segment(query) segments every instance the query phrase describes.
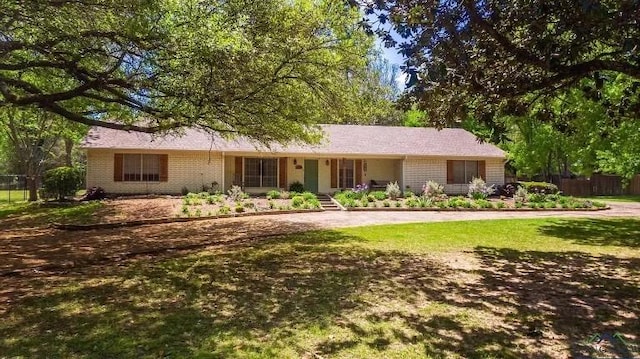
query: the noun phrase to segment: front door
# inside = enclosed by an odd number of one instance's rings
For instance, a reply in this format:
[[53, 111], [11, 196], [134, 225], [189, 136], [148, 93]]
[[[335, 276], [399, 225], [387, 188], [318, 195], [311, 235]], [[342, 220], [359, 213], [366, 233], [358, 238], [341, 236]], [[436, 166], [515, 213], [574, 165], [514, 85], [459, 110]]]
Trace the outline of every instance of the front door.
[[304, 160], [304, 186], [307, 191], [314, 193], [318, 193], [318, 160]]

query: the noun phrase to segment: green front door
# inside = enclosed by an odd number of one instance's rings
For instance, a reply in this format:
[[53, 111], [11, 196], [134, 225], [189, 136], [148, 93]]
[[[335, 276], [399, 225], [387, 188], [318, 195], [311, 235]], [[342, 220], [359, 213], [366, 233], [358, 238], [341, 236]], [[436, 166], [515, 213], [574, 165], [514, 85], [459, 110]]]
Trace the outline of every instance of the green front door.
[[304, 186], [307, 191], [314, 193], [318, 192], [318, 160], [304, 160]]

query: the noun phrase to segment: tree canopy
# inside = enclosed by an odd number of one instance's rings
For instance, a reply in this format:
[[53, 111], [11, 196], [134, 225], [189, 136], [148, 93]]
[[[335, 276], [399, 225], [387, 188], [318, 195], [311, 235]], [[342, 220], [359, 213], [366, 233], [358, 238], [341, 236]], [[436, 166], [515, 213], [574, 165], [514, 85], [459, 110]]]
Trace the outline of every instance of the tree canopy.
[[315, 123], [357, 119], [366, 103], [357, 97], [363, 88], [359, 81], [365, 73], [372, 40], [359, 26], [359, 12], [339, 1], [283, 0], [248, 1], [142, 0], [120, 1], [108, 0], [19, 0], [0, 6], [0, 106], [31, 110], [35, 108], [81, 124], [155, 133], [182, 127], [198, 127], [222, 133], [241, 134], [265, 142], [313, 139], [308, 129]]
[[[370, 25], [371, 29], [383, 37], [388, 45], [397, 45], [406, 60], [404, 70], [409, 74], [408, 95], [419, 108], [428, 112], [432, 123], [442, 126], [465, 118], [471, 110], [479, 119], [490, 121], [494, 113], [522, 114], [539, 97], [580, 84], [581, 79], [590, 78], [601, 85], [605, 76], [623, 74], [636, 80], [640, 79], [640, 3], [636, 0], [595, 1], [495, 0], [482, 1], [466, 0], [443, 1], [431, 0], [393, 0], [389, 1], [362, 2], [370, 19], [376, 13], [378, 22]], [[634, 86], [630, 97], [640, 97], [639, 86]], [[629, 108], [640, 114], [640, 106], [628, 102]], [[392, 34], [392, 30], [401, 35], [399, 42]]]

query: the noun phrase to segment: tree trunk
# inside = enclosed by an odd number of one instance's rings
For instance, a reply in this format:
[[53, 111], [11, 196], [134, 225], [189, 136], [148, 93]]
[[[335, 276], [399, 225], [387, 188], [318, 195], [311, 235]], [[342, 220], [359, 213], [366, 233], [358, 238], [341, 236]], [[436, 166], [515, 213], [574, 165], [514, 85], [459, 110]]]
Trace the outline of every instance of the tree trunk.
[[72, 156], [73, 146], [74, 144], [72, 139], [68, 138], [64, 138], [65, 152], [65, 166], [70, 167], [72, 167]]
[[29, 197], [28, 201], [32, 202], [38, 200], [38, 192], [37, 177], [32, 175], [28, 175], [26, 178], [27, 186], [29, 193]]

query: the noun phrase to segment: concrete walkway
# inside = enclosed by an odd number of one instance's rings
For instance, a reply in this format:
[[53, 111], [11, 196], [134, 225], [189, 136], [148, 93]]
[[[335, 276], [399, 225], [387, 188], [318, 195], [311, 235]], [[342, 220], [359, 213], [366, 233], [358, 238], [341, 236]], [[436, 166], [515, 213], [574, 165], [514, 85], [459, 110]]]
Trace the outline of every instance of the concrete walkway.
[[321, 213], [305, 213], [269, 217], [269, 220], [293, 223], [307, 224], [311, 227], [333, 228], [401, 223], [446, 221], [469, 220], [480, 220], [522, 218], [576, 217], [598, 218], [607, 217], [640, 217], [640, 203], [610, 202], [611, 209], [599, 211], [558, 211], [504, 212], [490, 211], [484, 212], [446, 211], [442, 212], [432, 211], [356, 211], [352, 212], [344, 211], [329, 211]]

